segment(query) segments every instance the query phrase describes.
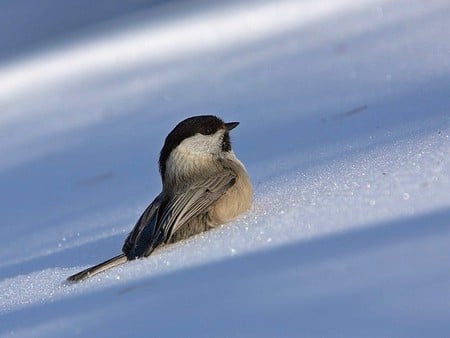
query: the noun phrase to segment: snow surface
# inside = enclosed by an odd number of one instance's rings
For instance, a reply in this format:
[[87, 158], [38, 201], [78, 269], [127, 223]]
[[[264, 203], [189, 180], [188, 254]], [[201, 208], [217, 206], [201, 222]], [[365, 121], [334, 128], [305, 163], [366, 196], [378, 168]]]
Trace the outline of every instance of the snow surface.
[[[68, 35], [52, 46], [0, 64], [0, 257], [0, 335], [6, 337], [139, 336], [346, 336], [450, 336], [450, 74], [450, 4], [446, 1], [321, 0], [317, 1], [282, 1], [172, 2]], [[66, 276], [117, 254], [125, 237], [144, 208], [161, 191], [156, 160], [165, 135], [183, 118], [208, 112], [242, 123], [232, 134], [235, 151], [248, 168], [256, 190], [253, 210], [233, 223], [155, 252], [150, 258], [132, 262], [78, 284], [65, 283]]]

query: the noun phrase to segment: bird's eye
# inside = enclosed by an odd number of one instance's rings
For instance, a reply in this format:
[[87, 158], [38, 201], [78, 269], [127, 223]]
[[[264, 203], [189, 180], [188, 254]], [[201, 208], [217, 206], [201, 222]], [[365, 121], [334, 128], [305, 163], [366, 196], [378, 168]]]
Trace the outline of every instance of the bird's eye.
[[205, 127], [202, 133], [202, 134], [206, 135], [210, 135], [214, 133], [212, 128], [210, 127]]

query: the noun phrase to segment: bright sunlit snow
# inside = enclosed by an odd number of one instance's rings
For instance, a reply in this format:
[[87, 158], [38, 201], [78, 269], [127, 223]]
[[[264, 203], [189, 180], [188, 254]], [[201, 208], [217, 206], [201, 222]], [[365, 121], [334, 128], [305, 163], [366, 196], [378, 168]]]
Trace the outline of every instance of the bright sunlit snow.
[[[119, 337], [342, 336], [346, 337], [389, 336], [450, 336], [450, 71], [450, 4], [446, 1], [242, 1], [208, 2], [159, 2], [140, 11], [93, 25], [13, 58], [0, 59], [0, 235], [0, 337], [67, 337], [78, 336]], [[254, 209], [231, 224], [159, 250], [146, 259], [131, 262], [78, 284], [65, 283], [67, 276], [120, 253], [123, 241], [144, 209], [162, 189], [156, 162], [166, 134], [182, 119], [197, 114], [216, 114], [225, 120], [242, 122], [232, 133], [234, 151], [247, 167], [255, 187]]]

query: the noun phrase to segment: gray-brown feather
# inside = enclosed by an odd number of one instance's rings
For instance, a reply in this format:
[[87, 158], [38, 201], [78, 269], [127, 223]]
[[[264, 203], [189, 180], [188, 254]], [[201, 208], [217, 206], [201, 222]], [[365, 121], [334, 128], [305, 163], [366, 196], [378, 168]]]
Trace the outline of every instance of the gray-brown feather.
[[[231, 221], [244, 212], [250, 209], [253, 199], [253, 188], [249, 177], [244, 167], [239, 161], [227, 159], [220, 161], [223, 170], [232, 170], [236, 175], [236, 180], [232, 186], [212, 205], [207, 210], [179, 228], [173, 235], [168, 243], [174, 243]], [[234, 157], [234, 154], [229, 155]]]

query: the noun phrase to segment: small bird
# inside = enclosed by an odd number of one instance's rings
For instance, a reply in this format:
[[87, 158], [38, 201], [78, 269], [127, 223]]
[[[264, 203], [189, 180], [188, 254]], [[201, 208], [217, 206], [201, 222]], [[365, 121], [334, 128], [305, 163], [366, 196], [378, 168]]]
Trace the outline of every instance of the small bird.
[[211, 115], [203, 115], [188, 118], [179, 123], [167, 136], [159, 157], [159, 167], [163, 187], [162, 191], [145, 210], [126, 239], [120, 255], [68, 277], [67, 281], [76, 282], [131, 260], [147, 257], [158, 247], [182, 240], [230, 221], [250, 208], [253, 200], [253, 187], [245, 167], [232, 150], [229, 132], [238, 126], [239, 122], [226, 123], [218, 117]]

